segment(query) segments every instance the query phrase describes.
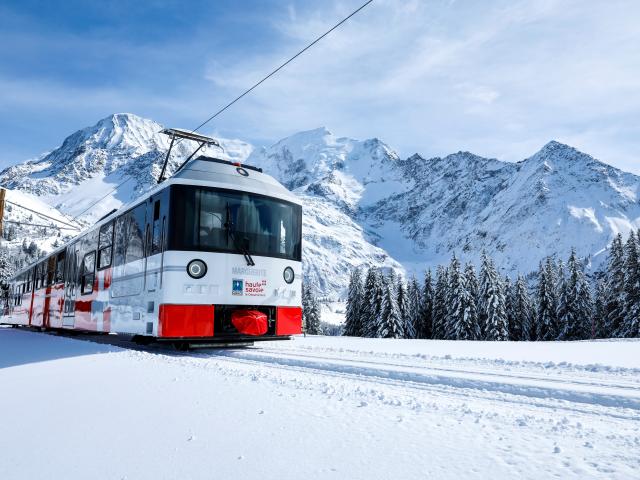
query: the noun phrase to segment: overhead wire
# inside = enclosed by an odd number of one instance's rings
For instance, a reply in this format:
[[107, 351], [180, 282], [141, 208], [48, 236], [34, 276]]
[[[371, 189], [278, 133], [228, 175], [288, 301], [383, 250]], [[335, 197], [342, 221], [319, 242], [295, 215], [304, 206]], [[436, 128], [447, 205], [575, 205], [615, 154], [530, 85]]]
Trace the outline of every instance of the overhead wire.
[[[40, 227], [49, 228], [60, 230], [71, 230], [72, 228], [70, 227], [60, 227], [52, 225], [42, 224], [37, 224], [26, 222], [17, 221], [11, 220], [2, 220], [2, 223], [8, 223], [26, 226]], [[74, 230], [76, 228], [74, 227], [73, 227]]]
[[[81, 230], [81, 228], [70, 223], [57, 219], [53, 217], [37, 211], [23, 205], [5, 199], [5, 203], [13, 205], [36, 214], [40, 216], [70, 227], [77, 230]], [[3, 221], [8, 221], [7, 219]]]

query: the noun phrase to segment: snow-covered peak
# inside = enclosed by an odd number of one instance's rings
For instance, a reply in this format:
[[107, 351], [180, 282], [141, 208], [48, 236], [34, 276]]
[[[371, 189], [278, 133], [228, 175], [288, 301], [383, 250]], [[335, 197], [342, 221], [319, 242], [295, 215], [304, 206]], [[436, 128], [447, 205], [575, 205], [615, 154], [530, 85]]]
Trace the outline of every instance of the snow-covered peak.
[[[260, 166], [280, 180], [284, 185], [293, 190], [305, 191], [334, 200], [342, 208], [353, 211], [362, 203], [369, 203], [378, 199], [379, 195], [391, 193], [390, 183], [400, 178], [401, 174], [398, 168], [398, 155], [389, 147], [377, 138], [362, 141], [344, 137], [337, 137], [324, 127], [301, 132], [281, 140], [270, 147], [255, 150], [247, 162]], [[373, 196], [373, 189], [369, 189], [370, 195], [363, 195], [368, 184], [376, 184], [380, 187]]]

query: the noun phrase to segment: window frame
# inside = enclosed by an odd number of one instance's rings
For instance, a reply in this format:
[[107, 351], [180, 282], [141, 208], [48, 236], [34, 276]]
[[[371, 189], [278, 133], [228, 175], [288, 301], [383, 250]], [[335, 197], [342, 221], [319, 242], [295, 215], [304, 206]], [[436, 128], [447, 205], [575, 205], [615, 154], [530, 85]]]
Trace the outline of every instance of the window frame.
[[[113, 265], [114, 255], [114, 246], [115, 232], [116, 224], [115, 219], [114, 219], [100, 226], [98, 233], [98, 246], [96, 262], [97, 271], [100, 271], [109, 268]], [[103, 230], [111, 226], [110, 244], [105, 244], [101, 243], [102, 238], [101, 234]], [[103, 257], [103, 252], [108, 249], [110, 249], [109, 256], [109, 263], [103, 266], [101, 261]]]
[[[82, 258], [81, 270], [80, 287], [80, 295], [87, 295], [93, 293], [94, 289], [93, 285], [95, 280], [96, 270], [96, 251], [92, 250], [84, 255]], [[93, 256], [93, 268], [91, 272], [86, 271], [85, 268], [86, 263], [85, 261], [89, 256]], [[85, 289], [88, 286], [90, 286], [90, 290]], [[90, 278], [91, 282], [87, 282], [88, 278]]]
[[302, 262], [302, 206], [293, 202], [280, 198], [248, 191], [236, 190], [225, 188], [196, 185], [189, 185], [179, 184], [170, 186], [170, 193], [167, 244], [168, 250], [185, 251], [199, 251], [232, 254], [238, 254], [237, 248], [231, 246], [224, 248], [200, 246], [191, 249], [182, 238], [178, 236], [183, 230], [180, 218], [179, 203], [176, 199], [183, 201], [185, 191], [192, 189], [231, 195], [245, 194], [257, 198], [292, 207], [296, 218], [297, 228], [295, 233], [298, 243], [291, 255], [272, 252], [261, 252], [249, 251], [252, 255], [270, 258], [277, 258], [295, 262]]

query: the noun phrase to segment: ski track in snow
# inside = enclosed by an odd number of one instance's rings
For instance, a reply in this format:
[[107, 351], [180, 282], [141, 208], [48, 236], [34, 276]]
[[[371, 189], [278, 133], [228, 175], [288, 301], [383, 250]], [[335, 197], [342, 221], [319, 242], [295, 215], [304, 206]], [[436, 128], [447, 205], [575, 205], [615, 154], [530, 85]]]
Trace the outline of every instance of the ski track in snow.
[[[94, 345], [98, 353], [83, 365], [101, 360], [126, 380], [129, 371], [144, 371], [145, 383], [159, 383], [167, 377], [184, 399], [168, 388], [166, 401], [181, 406], [172, 414], [183, 417], [188, 442], [219, 442], [211, 434], [246, 417], [247, 404], [268, 405], [257, 410], [256, 416], [275, 415], [279, 420], [269, 429], [255, 429], [243, 422], [238, 424], [233, 443], [292, 442], [289, 466], [271, 460], [250, 464], [251, 448], [239, 455], [227, 453], [245, 465], [231, 476], [238, 478], [489, 478], [640, 478], [640, 368], [609, 365], [521, 361], [461, 356], [465, 351], [464, 342], [451, 343], [452, 355], [429, 356], [429, 342], [424, 342], [424, 353], [404, 354], [391, 339], [385, 352], [384, 344], [350, 339], [297, 338], [290, 342], [267, 342], [250, 348], [213, 351], [175, 352], [165, 349], [123, 349], [109, 345]], [[220, 470], [214, 477], [198, 463], [206, 464], [208, 459], [194, 456], [173, 456], [159, 462], [179, 462], [166, 471], [161, 465], [150, 466], [149, 474], [126, 478], [179, 478], [168, 473], [183, 465], [182, 478], [226, 478]], [[205, 419], [188, 412], [203, 412], [199, 400], [205, 392], [216, 392], [231, 386], [245, 393], [233, 400], [216, 396], [211, 408], [231, 402], [232, 417], [212, 422], [207, 409]], [[62, 349], [86, 349], [89, 343], [28, 332], [9, 331], [27, 345], [35, 338]], [[0, 386], [5, 373], [54, 363], [77, 362], [75, 358], [0, 369]], [[305, 412], [294, 425], [277, 410]], [[152, 417], [162, 416], [161, 406], [153, 406], [154, 398], [145, 398]], [[145, 449], [163, 442], [147, 434]], [[0, 420], [8, 414], [0, 398]], [[135, 472], [136, 468], [124, 462], [122, 471]], [[0, 329], [1, 345], [8, 330]], [[2, 478], [29, 478], [13, 474]]]

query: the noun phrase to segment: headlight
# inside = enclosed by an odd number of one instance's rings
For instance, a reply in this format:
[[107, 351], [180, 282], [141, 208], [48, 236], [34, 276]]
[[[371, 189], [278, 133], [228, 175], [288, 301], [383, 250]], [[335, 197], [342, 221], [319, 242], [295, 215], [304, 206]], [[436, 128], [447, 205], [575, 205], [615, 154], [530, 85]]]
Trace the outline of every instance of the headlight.
[[207, 272], [207, 264], [203, 261], [198, 259], [194, 259], [188, 263], [187, 268], [187, 272], [189, 276], [195, 279], [202, 278]]
[[286, 283], [290, 284], [294, 281], [295, 277], [294, 271], [291, 267], [287, 267], [284, 269], [283, 276]]

